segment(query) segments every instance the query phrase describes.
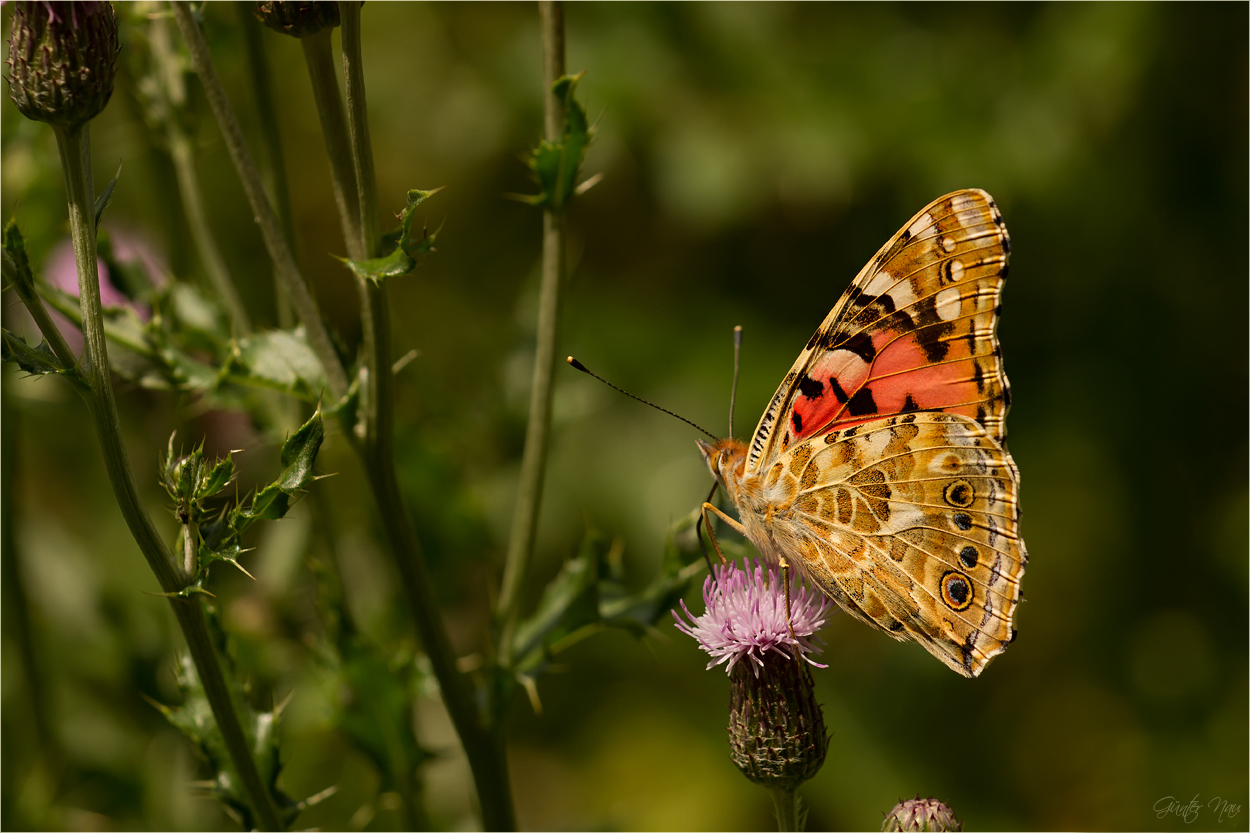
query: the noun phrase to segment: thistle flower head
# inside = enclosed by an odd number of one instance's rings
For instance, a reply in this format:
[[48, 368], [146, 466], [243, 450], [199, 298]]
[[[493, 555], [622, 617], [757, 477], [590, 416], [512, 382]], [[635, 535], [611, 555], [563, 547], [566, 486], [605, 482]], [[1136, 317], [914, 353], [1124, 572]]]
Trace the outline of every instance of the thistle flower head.
[[790, 606], [787, 614], [786, 593], [777, 568], [747, 561], [745, 571], [734, 565], [718, 566], [704, 584], [705, 614], [696, 617], [681, 603], [688, 622], [674, 613], [678, 628], [694, 638], [711, 657], [709, 669], [724, 662], [732, 683], [728, 729], [731, 759], [749, 780], [772, 789], [791, 791], [817, 773], [824, 761], [828, 746], [828, 737], [807, 664], [816, 665], [808, 655], [816, 651], [813, 634], [824, 625], [830, 611], [831, 601], [814, 588], [805, 588], [795, 576], [790, 585]]
[[116, 58], [119, 47], [117, 20], [111, 4], [106, 2], [16, 2], [9, 40], [8, 77], [10, 95], [20, 112], [27, 118], [70, 129], [89, 121], [102, 111], [110, 99], [117, 67]]
[[812, 637], [827, 622], [832, 601], [817, 589], [804, 586], [796, 574], [791, 577], [789, 616], [779, 568], [759, 562], [746, 561], [744, 570], [733, 564], [716, 566], [712, 575], [705, 580], [703, 591], [706, 612], [699, 616], [693, 615], [682, 600], [681, 605], [688, 622], [672, 611], [678, 629], [697, 640], [701, 649], [711, 656], [708, 669], [725, 662], [728, 674], [741, 662], [747, 661], [758, 677], [766, 655], [772, 651], [787, 657], [800, 657], [810, 664], [824, 667], [807, 656], [816, 652], [818, 640]]
[[887, 815], [882, 827], [882, 831], [914, 831], [918, 833], [925, 831], [963, 831], [963, 826], [954, 815], [953, 811], [941, 802], [932, 798], [922, 799], [918, 794], [915, 799], [900, 801]]

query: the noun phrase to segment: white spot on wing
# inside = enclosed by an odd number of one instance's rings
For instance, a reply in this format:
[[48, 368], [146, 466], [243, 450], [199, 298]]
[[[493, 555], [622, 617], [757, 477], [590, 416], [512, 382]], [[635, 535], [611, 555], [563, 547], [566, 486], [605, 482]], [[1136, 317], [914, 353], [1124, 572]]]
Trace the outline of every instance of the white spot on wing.
[[882, 271], [877, 274], [868, 284], [864, 289], [865, 294], [874, 297], [878, 297], [888, 292], [892, 287], [896, 279], [888, 272]]
[[936, 312], [939, 318], [945, 321], [952, 320], [959, 315], [961, 303], [960, 292], [958, 288], [953, 287], [940, 291], [935, 297]]
[[910, 280], [902, 280], [887, 293], [893, 301], [896, 309], [901, 309], [910, 305], [915, 302], [916, 296], [912, 288]]
[[924, 232], [933, 226], [933, 220], [930, 214], [926, 213], [918, 218], [909, 228], [908, 230], [913, 238], [920, 236]]

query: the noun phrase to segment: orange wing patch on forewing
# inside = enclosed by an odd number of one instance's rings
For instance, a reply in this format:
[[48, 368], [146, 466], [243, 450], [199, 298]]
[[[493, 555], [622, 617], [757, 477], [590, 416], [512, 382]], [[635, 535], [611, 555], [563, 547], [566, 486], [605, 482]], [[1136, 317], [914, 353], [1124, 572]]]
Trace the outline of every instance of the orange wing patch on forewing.
[[789, 446], [824, 432], [894, 414], [939, 409], [979, 420], [1001, 446], [1004, 437], [1003, 422], [1009, 398], [995, 333], [999, 300], [1010, 246], [1005, 227], [994, 203], [983, 191], [968, 190], [948, 195], [927, 206], [889, 241], [859, 275], [802, 352], [761, 419], [748, 452], [748, 468], [762, 465]]

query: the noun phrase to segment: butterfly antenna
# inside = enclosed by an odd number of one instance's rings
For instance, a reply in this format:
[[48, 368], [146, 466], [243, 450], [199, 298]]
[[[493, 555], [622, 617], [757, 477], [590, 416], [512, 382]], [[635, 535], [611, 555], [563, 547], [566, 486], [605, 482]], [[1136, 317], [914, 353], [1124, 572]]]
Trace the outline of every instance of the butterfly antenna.
[[731, 391], [729, 421], [729, 437], [734, 437], [734, 418], [736, 395], [736, 390], [739, 374], [739, 363], [742, 338], [742, 327], [738, 324], [734, 329], [734, 367]]
[[710, 432], [688, 419], [628, 392], [611, 383], [589, 370], [581, 363], [570, 355], [566, 360], [572, 367], [602, 382], [612, 388], [640, 402], [672, 416], [693, 427], [714, 440], [720, 439]]

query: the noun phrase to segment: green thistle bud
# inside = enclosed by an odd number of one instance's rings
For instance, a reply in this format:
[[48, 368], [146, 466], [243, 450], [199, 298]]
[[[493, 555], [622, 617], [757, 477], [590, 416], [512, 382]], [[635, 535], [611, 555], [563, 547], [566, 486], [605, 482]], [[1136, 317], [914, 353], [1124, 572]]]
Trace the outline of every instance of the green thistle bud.
[[111, 4], [106, 2], [17, 2], [15, 6], [9, 39], [8, 76], [10, 95], [20, 112], [28, 118], [64, 128], [76, 127], [92, 119], [102, 111], [111, 97], [117, 66], [116, 57], [120, 48], [116, 16]]
[[758, 669], [747, 663], [738, 664], [731, 673], [731, 696], [728, 732], [732, 759], [747, 778], [760, 785], [775, 789], [793, 790], [816, 774], [824, 762], [828, 746], [828, 738], [820, 707], [816, 700], [813, 680], [804, 662], [776, 652], [769, 652], [763, 656], [763, 667]]
[[915, 799], [900, 801], [887, 816], [882, 826], [882, 831], [915, 831], [919, 833], [925, 831], [963, 831], [963, 826], [954, 815], [953, 811], [941, 802], [933, 798], [921, 799], [918, 794]]
[[297, 37], [302, 37], [313, 34], [323, 29], [340, 26], [338, 4], [334, 2], [296, 2], [256, 2], [253, 6], [253, 14], [264, 24], [275, 31]]

